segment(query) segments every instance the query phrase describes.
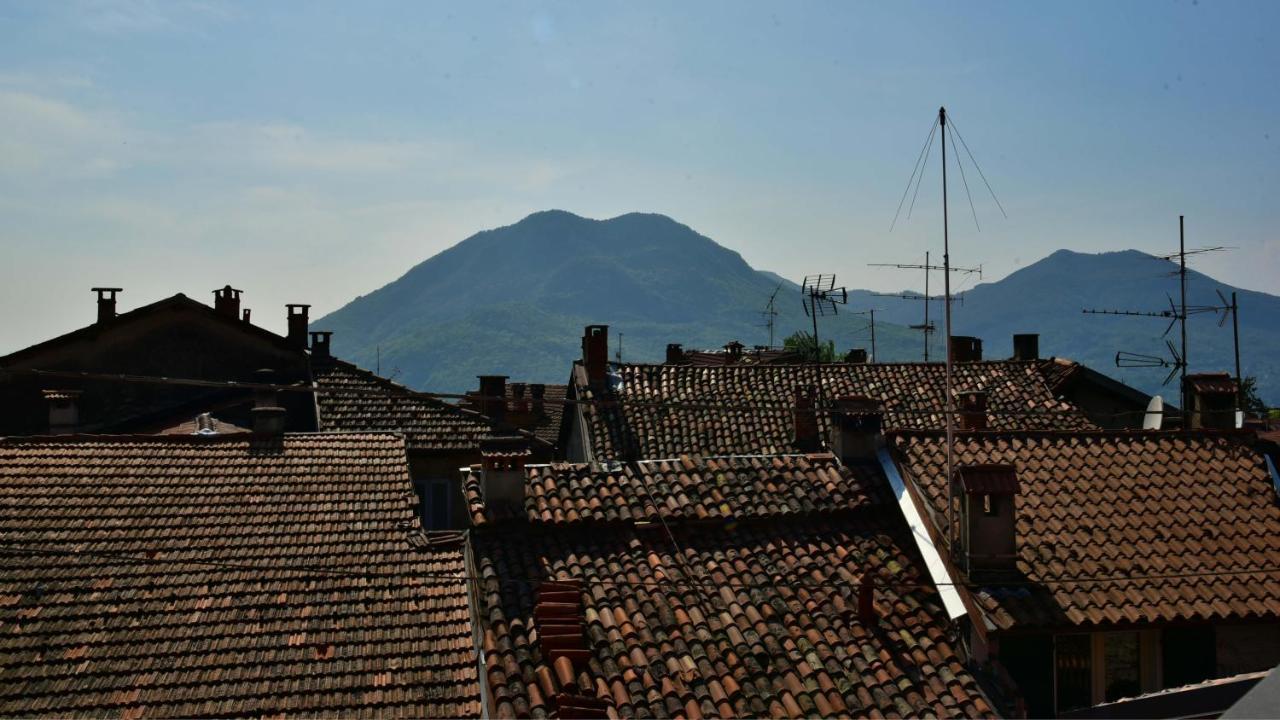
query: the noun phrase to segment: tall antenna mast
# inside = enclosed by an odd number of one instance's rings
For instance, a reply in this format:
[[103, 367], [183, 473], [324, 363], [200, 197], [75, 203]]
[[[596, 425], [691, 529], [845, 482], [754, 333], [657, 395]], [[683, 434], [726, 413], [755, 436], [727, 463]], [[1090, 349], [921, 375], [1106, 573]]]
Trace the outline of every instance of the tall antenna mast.
[[943, 270], [944, 276], [945, 342], [945, 386], [946, 480], [948, 488], [948, 548], [954, 554], [954, 512], [953, 508], [955, 500], [954, 465], [954, 422], [953, 377], [951, 306], [948, 210], [947, 191], [946, 112], [944, 106], [939, 108], [939, 121], [941, 142], [944, 248]]
[[[894, 297], [907, 300], [924, 300], [924, 323], [919, 325], [910, 325], [909, 329], [921, 330], [924, 340], [923, 360], [927, 363], [929, 359], [929, 338], [936, 328], [929, 320], [929, 302], [946, 299], [942, 297], [930, 297], [929, 292], [929, 285], [931, 272], [945, 270], [944, 266], [930, 264], [930, 253], [926, 251], [924, 264], [888, 263], [867, 263], [871, 267], [884, 267], [902, 269], [915, 269], [924, 271], [924, 296], [907, 293], [875, 293], [875, 295], [885, 297]], [[976, 273], [981, 280], [982, 274], [982, 266], [974, 268], [950, 268], [950, 272], [957, 273], [972, 274]]]

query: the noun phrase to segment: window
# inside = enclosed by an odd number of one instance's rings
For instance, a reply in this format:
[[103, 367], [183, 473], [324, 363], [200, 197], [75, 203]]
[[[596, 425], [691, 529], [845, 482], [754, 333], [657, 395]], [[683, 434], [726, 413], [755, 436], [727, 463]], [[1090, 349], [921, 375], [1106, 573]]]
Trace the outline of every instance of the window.
[[426, 490], [423, 511], [424, 523], [429, 530], [450, 528], [452, 515], [450, 484], [448, 480], [440, 479], [429, 479], [426, 484]]
[[1092, 642], [1092, 638], [1089, 634], [1058, 635], [1055, 639], [1055, 682], [1058, 713], [1092, 706]]

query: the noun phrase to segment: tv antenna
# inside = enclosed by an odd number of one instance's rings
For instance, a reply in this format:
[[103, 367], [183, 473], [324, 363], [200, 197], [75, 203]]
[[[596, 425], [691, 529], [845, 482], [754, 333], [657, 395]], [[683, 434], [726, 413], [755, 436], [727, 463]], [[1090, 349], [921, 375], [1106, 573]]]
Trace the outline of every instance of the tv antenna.
[[821, 359], [818, 331], [818, 316], [836, 316], [838, 305], [847, 304], [847, 288], [834, 286], [835, 274], [806, 275], [802, 283], [803, 304], [806, 315], [812, 318], [815, 359]]
[[[1150, 312], [1146, 311], [1085, 309], [1084, 314], [1170, 318], [1170, 322], [1161, 337], [1166, 337], [1176, 323], [1180, 330], [1180, 350], [1166, 339], [1171, 358], [1121, 351], [1116, 354], [1116, 367], [1171, 367], [1171, 372], [1163, 383], [1167, 384], [1176, 374], [1181, 376], [1180, 400], [1185, 414], [1188, 404], [1186, 381], [1188, 358], [1187, 319], [1193, 315], [1210, 313], [1221, 314], [1218, 325], [1222, 328], [1229, 315], [1233, 320], [1233, 328], [1236, 377], [1237, 388], [1240, 383], [1240, 372], [1237, 311], [1238, 307], [1234, 291], [1230, 303], [1220, 290], [1215, 290], [1222, 305], [1187, 305], [1187, 275], [1186, 256], [1234, 249], [1223, 246], [1216, 246], [1187, 250], [1185, 246], [1185, 227], [1184, 216], [1179, 215], [1179, 252], [1152, 257], [1170, 262], [1177, 258], [1179, 269], [1169, 274], [1179, 276], [1180, 302], [1175, 304], [1171, 296], [1168, 297], [1170, 308], [1166, 310]], [[1240, 410], [1240, 398], [1237, 394], [1236, 411]]]
[[[930, 275], [932, 271], [946, 271], [971, 275], [976, 273], [980, 280], [982, 276], [982, 267], [970, 268], [961, 268], [940, 266], [930, 264], [930, 253], [926, 251], [924, 264], [886, 263], [868, 263], [869, 267], [885, 267], [901, 269], [915, 269], [924, 271], [924, 294], [906, 293], [873, 293], [877, 296], [886, 297], [894, 297], [905, 300], [924, 300], [924, 319], [921, 324], [909, 325], [909, 328], [921, 331], [924, 342], [923, 360], [927, 363], [929, 359], [929, 343], [930, 335], [936, 331], [935, 325], [930, 321], [929, 312], [929, 305], [930, 301], [945, 300], [950, 296], [929, 296], [929, 287]], [[950, 298], [950, 302], [955, 302], [957, 298]], [[963, 305], [963, 294], [959, 300]]]
[[851, 313], [860, 316], [869, 316], [870, 341], [871, 345], [871, 362], [876, 363], [876, 337], [875, 328], [876, 330], [875, 315], [876, 309], [872, 308], [865, 311]]
[[[955, 399], [953, 395], [953, 365], [951, 349], [952, 333], [952, 302], [951, 281], [952, 269], [949, 250], [948, 165], [947, 140], [950, 135], [955, 164], [959, 168], [976, 226], [977, 218], [958, 147], [954, 143], [957, 139], [1003, 215], [1007, 215], [964, 139], [947, 113], [945, 107], [940, 107], [918, 158], [891, 225], [891, 232], [913, 183], [917, 187], [908, 211], [909, 219], [928, 164], [929, 154], [935, 134], [941, 138], [940, 158], [941, 164], [943, 245], [944, 309], [946, 348], [945, 379], [946, 480], [948, 489], [946, 544], [949, 552], [954, 553], [956, 537], [955, 508], [955, 485], [952, 481], [954, 468], [954, 429]], [[923, 329], [927, 349], [929, 323], [925, 322]], [[927, 309], [929, 300], [926, 292], [925, 305]]]
[[782, 286], [780, 282], [771, 295], [765, 309], [761, 314], [765, 318], [764, 326], [768, 327], [769, 333], [769, 348], [772, 349], [774, 345], [774, 338], [775, 320], [778, 315], [775, 305], [776, 298]]

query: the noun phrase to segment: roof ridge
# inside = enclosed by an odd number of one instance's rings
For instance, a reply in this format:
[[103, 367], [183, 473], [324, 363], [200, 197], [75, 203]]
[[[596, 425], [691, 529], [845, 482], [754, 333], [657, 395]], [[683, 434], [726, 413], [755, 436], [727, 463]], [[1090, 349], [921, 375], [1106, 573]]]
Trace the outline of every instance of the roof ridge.
[[362, 430], [350, 431], [288, 432], [278, 435], [271, 435], [249, 432], [236, 432], [205, 435], [194, 434], [153, 434], [135, 433], [113, 434], [76, 433], [59, 435], [0, 436], [0, 445], [39, 444], [71, 444], [95, 442], [144, 443], [173, 444], [259, 441], [277, 437], [285, 439], [324, 439], [334, 437], [375, 437], [381, 439], [403, 439], [404, 432], [389, 430]]

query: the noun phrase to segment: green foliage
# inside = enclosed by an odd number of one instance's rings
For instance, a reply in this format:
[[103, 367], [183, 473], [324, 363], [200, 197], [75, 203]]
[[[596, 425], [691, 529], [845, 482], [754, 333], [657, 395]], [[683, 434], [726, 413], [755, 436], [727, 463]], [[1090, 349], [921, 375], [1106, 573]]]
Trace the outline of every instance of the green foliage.
[[1258, 394], [1256, 378], [1251, 376], [1242, 378], [1240, 388], [1243, 410], [1248, 417], [1263, 418], [1268, 417], [1269, 410]]
[[814, 336], [810, 333], [803, 331], [797, 331], [784, 340], [784, 349], [800, 354], [810, 362], [835, 362], [836, 354], [834, 341], [828, 340], [815, 346]]

